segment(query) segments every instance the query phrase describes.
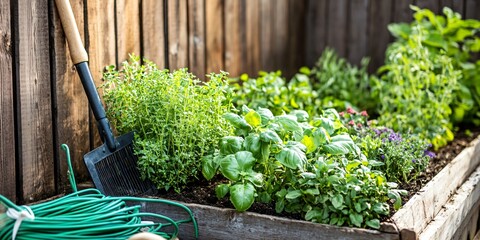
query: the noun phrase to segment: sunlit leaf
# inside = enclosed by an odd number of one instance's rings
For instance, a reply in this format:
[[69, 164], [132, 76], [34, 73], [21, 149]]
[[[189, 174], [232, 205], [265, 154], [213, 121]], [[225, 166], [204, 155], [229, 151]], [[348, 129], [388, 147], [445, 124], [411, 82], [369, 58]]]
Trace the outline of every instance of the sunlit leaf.
[[261, 125], [261, 118], [260, 114], [259, 114], [255, 111], [251, 111], [247, 113], [244, 118], [245, 118], [246, 122], [251, 126], [256, 127], [260, 125]]
[[236, 128], [241, 129], [251, 129], [251, 126], [247, 123], [245, 119], [238, 115], [233, 113], [227, 113], [222, 116], [226, 119], [226, 120]]
[[254, 201], [255, 189], [253, 185], [249, 183], [245, 183], [247, 184], [236, 184], [230, 187], [230, 200], [234, 206], [237, 211], [241, 212], [245, 211], [250, 208]]
[[283, 147], [281, 151], [275, 155], [275, 158], [283, 165], [287, 167], [292, 169], [296, 169], [299, 167], [303, 166], [307, 159], [305, 153], [306, 148], [303, 144], [296, 142], [290, 142], [284, 147]]
[[227, 137], [223, 137], [220, 142], [220, 153], [223, 155], [233, 154], [241, 150], [242, 150], [243, 140], [244, 142], [243, 138], [234, 136], [225, 136]]
[[287, 115], [281, 115], [275, 117], [275, 121], [281, 125], [285, 130], [290, 131], [302, 131], [302, 130], [298, 122], [297, 121], [295, 116]]
[[265, 129], [260, 135], [261, 142], [262, 141], [268, 143], [282, 143], [282, 141], [280, 137], [279, 137], [277, 133], [269, 129]]
[[229, 186], [226, 184], [220, 184], [215, 187], [215, 192], [218, 199], [220, 199], [226, 196], [226, 195], [229, 191]]
[[328, 153], [332, 154], [333, 155], [340, 155], [350, 153], [356, 153], [356, 146], [352, 139], [351, 139], [349, 135], [338, 135], [333, 137], [332, 136], [330, 143], [323, 146], [324, 150]]

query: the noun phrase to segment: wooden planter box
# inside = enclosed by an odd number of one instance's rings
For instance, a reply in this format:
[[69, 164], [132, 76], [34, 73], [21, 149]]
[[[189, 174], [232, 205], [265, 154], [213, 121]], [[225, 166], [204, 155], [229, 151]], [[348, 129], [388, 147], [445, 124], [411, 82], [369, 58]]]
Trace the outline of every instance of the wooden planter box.
[[[477, 138], [423, 188], [402, 207], [392, 218], [392, 223], [383, 223], [380, 231], [355, 228], [339, 227], [248, 212], [238, 213], [232, 209], [226, 209], [196, 204], [184, 204], [192, 209], [198, 222], [200, 235], [198, 239], [346, 239], [366, 239], [370, 240], [379, 239], [468, 239], [472, 239], [476, 235], [480, 203], [480, 166], [480, 153], [479, 138]], [[160, 213], [173, 218], [186, 218], [182, 211], [162, 205], [146, 203], [143, 206], [145, 211]], [[183, 240], [194, 239], [193, 228], [190, 223], [181, 225], [179, 238]]]

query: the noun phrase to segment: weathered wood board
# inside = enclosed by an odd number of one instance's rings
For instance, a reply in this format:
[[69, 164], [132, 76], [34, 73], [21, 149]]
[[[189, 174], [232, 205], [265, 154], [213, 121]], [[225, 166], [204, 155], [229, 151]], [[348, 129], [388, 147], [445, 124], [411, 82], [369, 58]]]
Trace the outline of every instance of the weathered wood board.
[[166, 42], [165, 33], [165, 28], [164, 23], [165, 15], [164, 2], [157, 0], [143, 0], [142, 3], [142, 51], [142, 56], [149, 60], [153, 62], [161, 69], [165, 68], [166, 64], [165, 55], [165, 40]]
[[[52, 86], [55, 90], [52, 96], [55, 106], [57, 106], [54, 121], [56, 127], [54, 128], [56, 161], [56, 171], [55, 175], [57, 192], [63, 192], [68, 184], [66, 156], [60, 149], [60, 144], [66, 144], [70, 147], [70, 151], [73, 169], [77, 178], [82, 181], [88, 179], [88, 173], [83, 160], [84, 153], [90, 151], [89, 110], [88, 101], [79, 77], [71, 60], [70, 52], [64, 34], [57, 11], [54, 11], [52, 15], [54, 27], [53, 37], [54, 55], [52, 61], [55, 66], [52, 73], [53, 77]], [[78, 28], [83, 40], [84, 38], [84, 1], [70, 1]]]
[[[89, 56], [89, 65], [96, 86], [100, 86], [103, 83], [102, 78], [104, 67], [108, 65], [115, 65], [117, 61], [116, 58], [117, 51], [116, 47], [115, 28], [115, 21], [111, 21], [115, 18], [115, 0], [104, 0], [100, 1], [94, 0], [87, 0], [88, 14], [86, 21], [93, 23], [88, 25], [88, 42], [87, 49]], [[97, 147], [102, 144], [98, 130], [96, 120], [90, 110], [90, 148], [92, 149]], [[98, 91], [101, 98], [102, 98], [102, 91]]]
[[470, 220], [469, 213], [480, 205], [480, 166], [459, 189], [453, 197], [444, 205], [442, 209], [420, 234], [418, 239], [422, 240], [439, 239], [459, 239], [459, 236], [454, 238], [455, 234], [458, 230], [468, 233], [469, 230], [466, 225], [462, 230], [461, 226], [463, 222]]
[[223, 11], [225, 2], [221, 0], [209, 0], [205, 2], [205, 25], [206, 59], [205, 58], [206, 72], [208, 74], [214, 72], [218, 72], [221, 70], [225, 70], [224, 60], [225, 42], [223, 37], [224, 33], [224, 25], [223, 27], [224, 19]]
[[117, 58], [117, 66], [123, 62], [129, 59], [130, 54], [140, 55], [140, 47], [141, 43], [140, 34], [140, 0], [115, 0], [116, 20], [116, 42], [117, 50], [116, 48]]
[[442, 209], [445, 204], [455, 192], [465, 181], [472, 173], [476, 169], [480, 162], [480, 147], [479, 143], [480, 137], [472, 142], [470, 147], [466, 148], [439, 173], [423, 188], [404, 205], [392, 218], [401, 233], [403, 239], [416, 239], [418, 236]]
[[187, 0], [171, 0], [167, 2], [167, 14], [168, 18], [167, 22], [168, 40], [168, 66], [171, 70], [176, 69], [184, 68], [188, 67], [189, 56], [188, 55], [188, 20], [187, 9], [188, 5]]
[[205, 22], [204, 23], [205, 15], [205, 0], [188, 0], [188, 25], [189, 53], [189, 64], [188, 69], [201, 80], [205, 80], [206, 76], [205, 69]]
[[[394, 233], [383, 233], [378, 231], [355, 228], [339, 227], [302, 221], [248, 212], [239, 213], [232, 209], [226, 209], [196, 204], [184, 204], [192, 210], [197, 220], [199, 227], [199, 239], [217, 240], [230, 239], [244, 239], [246, 240], [267, 239], [271, 240], [276, 239], [323, 239], [328, 240], [333, 239], [354, 240], [399, 239], [399, 235]], [[187, 214], [177, 208], [160, 204], [146, 203], [143, 207], [142, 211], [154, 212], [162, 214], [174, 219], [184, 219], [189, 218]], [[191, 223], [180, 225], [180, 234], [179, 238], [183, 240], [195, 239], [193, 225]]]
[[16, 82], [18, 98], [17, 109], [18, 114], [17, 133], [19, 138], [17, 143], [19, 160], [20, 174], [23, 180], [18, 187], [25, 202], [29, 202], [40, 199], [46, 196], [51, 196], [55, 194], [54, 170], [54, 148], [52, 126], [52, 93], [50, 63], [48, 59], [50, 55], [49, 48], [49, 24], [48, 7], [43, 0], [19, 0], [17, 4], [18, 24], [18, 61], [17, 69], [18, 75]]
[[453, 239], [469, 240], [473, 239], [479, 229], [480, 229], [478, 225], [479, 224], [480, 210], [480, 201], [477, 201], [476, 206], [470, 210], [468, 214], [465, 218], [461, 219], [462, 223], [460, 225], [456, 230], [455, 234], [453, 237]]
[[14, 90], [13, 79], [14, 75], [12, 67], [13, 67], [13, 46], [12, 37], [10, 29], [10, 25], [12, 20], [10, 13], [10, 1], [1, 1], [0, 6], [0, 64], [0, 148], [0, 193], [13, 201], [16, 201], [16, 181], [15, 166], [16, 162], [15, 153], [14, 102]]

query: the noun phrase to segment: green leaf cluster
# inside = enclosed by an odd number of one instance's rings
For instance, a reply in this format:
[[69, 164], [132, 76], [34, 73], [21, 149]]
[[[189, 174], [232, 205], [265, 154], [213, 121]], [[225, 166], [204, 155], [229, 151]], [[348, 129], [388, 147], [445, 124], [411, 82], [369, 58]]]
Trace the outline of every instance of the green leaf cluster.
[[402, 23], [389, 25], [389, 29], [399, 42], [406, 42], [415, 37], [415, 35], [421, 35], [421, 42], [429, 51], [433, 53], [446, 55], [452, 59], [452, 63], [454, 68], [462, 73], [458, 83], [459, 87], [455, 90], [453, 102], [451, 104], [452, 112], [452, 121], [455, 123], [465, 122], [480, 125], [480, 60], [473, 58], [473, 54], [480, 51], [480, 21], [473, 19], [462, 19], [461, 15], [452, 11], [449, 7], [443, 8], [443, 15], [436, 15], [431, 11], [427, 9], [421, 9], [415, 6], [410, 7], [415, 11], [414, 20], [411, 24]]
[[380, 219], [382, 215], [388, 215], [390, 210], [388, 202], [391, 198], [395, 201], [394, 206], [397, 210], [401, 205], [401, 195], [406, 195], [406, 191], [396, 189], [396, 184], [387, 182], [382, 173], [372, 169], [369, 161], [362, 157], [355, 158], [337, 155], [316, 158], [308, 167], [307, 171], [295, 176], [295, 180], [291, 182], [275, 194], [277, 211], [282, 210], [295, 213], [299, 212], [304, 214], [306, 220], [321, 223], [342, 226], [368, 227], [376, 229], [380, 228]]
[[[303, 214], [308, 221], [363, 227], [379, 228], [380, 215], [388, 214], [389, 208], [386, 202], [390, 199], [395, 199], [397, 207], [402, 202], [398, 193], [403, 193], [388, 183], [382, 173], [371, 169], [371, 165], [347, 132], [347, 128], [343, 125], [337, 112], [332, 109], [324, 110], [321, 115], [310, 120], [308, 114], [302, 110], [296, 110], [286, 114], [275, 116], [270, 110], [263, 108], [255, 110], [243, 106], [239, 114], [228, 113], [223, 116], [235, 127], [236, 136], [222, 137], [216, 153], [203, 158], [202, 172], [205, 178], [211, 180], [218, 173], [228, 179], [228, 183], [221, 184], [216, 187], [217, 197], [222, 198], [230, 194], [230, 200], [238, 211], [246, 211], [254, 202], [273, 203], [278, 213], [283, 211]], [[321, 211], [320, 217], [314, 214]]]
[[380, 78], [374, 83], [374, 95], [381, 100], [379, 105], [380, 123], [392, 128], [397, 131], [418, 133], [421, 137], [429, 140], [433, 145], [437, 149], [453, 139], [453, 128], [460, 123], [471, 123], [480, 124], [480, 116], [479, 112], [480, 102], [480, 76], [480, 61], [473, 62], [472, 53], [480, 51], [480, 39], [478, 35], [480, 27], [480, 22], [472, 19], [462, 20], [461, 16], [448, 8], [443, 8], [443, 15], [435, 15], [431, 10], [410, 6], [415, 12], [414, 16], [415, 20], [410, 24], [402, 23], [389, 25], [390, 32], [396, 37], [396, 41], [387, 49], [385, 66], [379, 69]]
[[230, 110], [231, 103], [226, 73], [214, 74], [209, 74], [209, 81], [202, 82], [184, 68], [171, 72], [167, 70], [159, 70], [154, 63], [147, 61], [141, 65], [139, 58], [132, 55], [130, 61], [124, 63], [119, 71], [113, 66], [108, 67], [104, 75], [104, 97], [108, 116], [116, 130], [121, 133], [135, 131], [135, 151], [139, 158], [138, 164], [143, 177], [152, 180], [158, 188], [173, 189], [178, 192], [187, 184], [199, 176], [201, 165], [201, 157], [213, 153], [218, 142], [222, 137], [230, 134], [232, 128], [222, 116]]
[[323, 109], [352, 107], [366, 109], [375, 109], [376, 102], [370, 93], [370, 85], [371, 78], [367, 72], [368, 58], [363, 59], [360, 68], [352, 65], [343, 58], [338, 57], [333, 49], [327, 48], [322, 55], [312, 70], [304, 67], [288, 81], [283, 78], [280, 71], [267, 73], [268, 72], [260, 72], [258, 78], [251, 78], [244, 73], [239, 79], [230, 79], [234, 94], [233, 101], [234, 105], [238, 107], [245, 105], [253, 109], [257, 109], [260, 107], [270, 109], [274, 115], [279, 115], [296, 110], [304, 110], [312, 117], [321, 115]]
[[379, 124], [403, 133], [411, 133], [418, 134], [421, 138], [429, 140], [437, 149], [453, 139], [453, 127], [450, 121], [452, 111], [450, 105], [454, 99], [454, 94], [458, 87], [460, 72], [454, 68], [452, 59], [444, 54], [431, 52], [422, 42], [423, 37], [421, 32], [413, 33], [408, 42], [398, 41], [388, 46], [386, 64], [379, 69], [380, 78], [374, 83], [373, 92], [380, 100], [378, 111], [380, 115], [378, 120]]
[[329, 108], [344, 109], [348, 107], [373, 111], [376, 106], [376, 102], [370, 93], [371, 78], [367, 72], [367, 68], [369, 61], [368, 57], [361, 60], [360, 67], [355, 66], [350, 64], [346, 59], [339, 57], [337, 53], [331, 48], [326, 48], [312, 70], [311, 75], [314, 89], [321, 100], [321, 105], [325, 108]]
[[317, 92], [313, 90], [310, 77], [309, 79], [310, 72], [307, 68], [303, 68], [300, 72], [296, 74], [287, 82], [282, 76], [280, 71], [272, 72], [259, 72], [258, 78], [250, 78], [245, 73], [239, 79], [230, 79], [230, 83], [233, 90], [233, 104], [238, 107], [245, 105], [253, 109], [263, 108], [267, 108], [275, 115], [279, 115], [300, 109], [305, 111], [311, 116], [317, 115], [321, 112], [322, 106]]
[[379, 170], [384, 173], [388, 181], [395, 182], [409, 183], [425, 170], [430, 160], [436, 155], [428, 150], [431, 146], [428, 141], [414, 134], [403, 134], [382, 126], [377, 126], [375, 121], [367, 121], [368, 117], [367, 111], [357, 112], [351, 108], [347, 108], [347, 110], [339, 113], [341, 121], [347, 128], [350, 135], [362, 152], [369, 160], [370, 164], [374, 170]]

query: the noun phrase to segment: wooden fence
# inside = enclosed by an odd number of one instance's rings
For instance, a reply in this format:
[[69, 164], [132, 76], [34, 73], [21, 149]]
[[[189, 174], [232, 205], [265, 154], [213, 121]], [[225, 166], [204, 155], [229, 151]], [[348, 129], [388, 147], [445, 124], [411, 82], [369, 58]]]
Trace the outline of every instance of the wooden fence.
[[[254, 75], [259, 69], [267, 71], [281, 69], [288, 77], [301, 66], [313, 64], [327, 45], [333, 47], [344, 57], [357, 64], [364, 55], [372, 57], [370, 71], [382, 64], [385, 47], [392, 39], [385, 26], [392, 21], [411, 21], [411, 14], [408, 5], [415, 4], [439, 12], [443, 6], [448, 6], [470, 18], [480, 18], [480, 1], [474, 0], [227, 0], [71, 0], [77, 22], [90, 58], [89, 63], [97, 85], [101, 84], [101, 75], [104, 67], [113, 64], [117, 65], [128, 58], [130, 52], [152, 60], [160, 66], [172, 69], [187, 67], [199, 77], [214, 71], [225, 70], [236, 76], [244, 72]], [[53, 0], [1, 0], [0, 8], [0, 193], [17, 202], [31, 202], [63, 192], [67, 186], [65, 155], [58, 147], [64, 142], [71, 147], [74, 168], [78, 181], [88, 180], [88, 174], [81, 159], [84, 154], [100, 144], [84, 92], [71, 61]]]

